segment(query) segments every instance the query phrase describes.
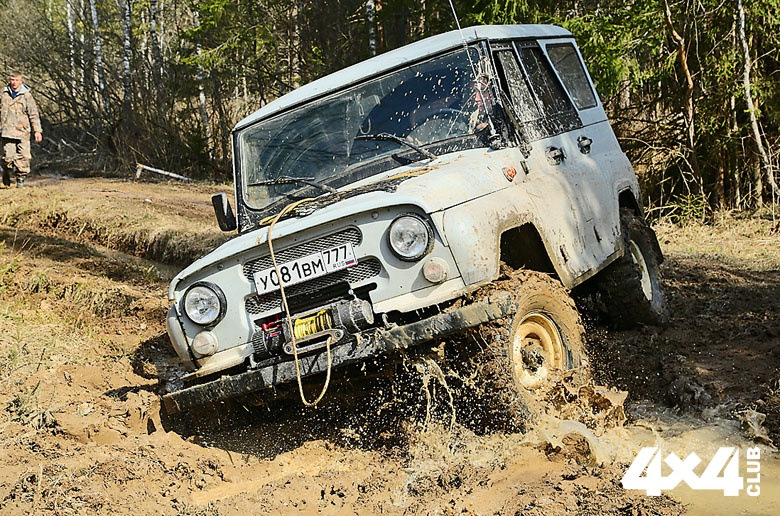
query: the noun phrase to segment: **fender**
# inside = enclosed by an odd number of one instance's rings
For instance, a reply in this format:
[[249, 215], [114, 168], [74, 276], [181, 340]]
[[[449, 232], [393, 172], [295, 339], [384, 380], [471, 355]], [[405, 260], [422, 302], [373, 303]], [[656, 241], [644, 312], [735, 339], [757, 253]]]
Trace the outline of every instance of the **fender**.
[[[538, 210], [532, 197], [523, 189], [506, 189], [457, 206], [445, 211], [443, 217], [443, 229], [465, 284], [476, 286], [495, 280], [499, 275], [501, 235], [506, 231], [530, 223], [537, 228], [548, 256], [558, 276], [566, 287], [570, 288], [575, 285], [575, 277], [560, 255], [552, 251], [543, 227], [533, 214]], [[520, 205], [526, 209], [517, 209]]]

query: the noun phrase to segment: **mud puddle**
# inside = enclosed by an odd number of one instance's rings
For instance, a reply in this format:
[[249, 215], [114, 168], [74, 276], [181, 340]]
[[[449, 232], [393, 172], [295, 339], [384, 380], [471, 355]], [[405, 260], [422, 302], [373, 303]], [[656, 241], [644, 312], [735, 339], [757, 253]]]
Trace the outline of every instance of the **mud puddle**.
[[[273, 406], [246, 408], [243, 420], [227, 413], [206, 417], [207, 426], [187, 440], [257, 462], [265, 482], [249, 476], [192, 495], [195, 506], [219, 506], [242, 497], [259, 500], [267, 508], [280, 508], [262, 495], [269, 483], [283, 485], [287, 503], [294, 504], [296, 494], [328, 481], [334, 491], [344, 493], [339, 507], [409, 513], [451, 509], [455, 512], [553, 514], [577, 511], [646, 511], [663, 514], [779, 514], [780, 506], [780, 458], [772, 447], [755, 444], [738, 421], [726, 418], [734, 407], [714, 407], [694, 416], [647, 401], [626, 403], [627, 392], [592, 384], [572, 388], [565, 377], [545, 393], [534, 423], [524, 434], [484, 429], [490, 408], [480, 407], [475, 397], [464, 406], [463, 378], [427, 357], [419, 357], [398, 367], [405, 373], [384, 381], [371, 381], [366, 391], [338, 382], [318, 409], [301, 408], [295, 396]], [[751, 498], [743, 489], [738, 497], [727, 497], [719, 490], [694, 491], [683, 481], [662, 496], [649, 496], [642, 490], [624, 490], [621, 481], [631, 463], [643, 447], [658, 447], [665, 457], [673, 451], [681, 460], [696, 452], [702, 463], [693, 470], [699, 476], [721, 446], [739, 448], [740, 475], [748, 482], [744, 459], [747, 448], [760, 447], [760, 496]], [[367, 506], [359, 491], [372, 487], [376, 489]]]
[[191, 502], [198, 507], [211, 506], [228, 513], [249, 503], [267, 510], [286, 510], [289, 506], [323, 509], [334, 508], [369, 513], [412, 513], [543, 514], [617, 512], [634, 510], [643, 513], [681, 514], [681, 506], [666, 497], [652, 498], [626, 491], [619, 485], [627, 457], [632, 457], [634, 448], [623, 425], [625, 393], [590, 384], [573, 389], [565, 380], [555, 383], [545, 395], [552, 401], [547, 411], [536, 413], [537, 422], [529, 432], [510, 432], [485, 430], [493, 406], [481, 406], [476, 396], [464, 401], [462, 377], [425, 356], [400, 365], [395, 378], [367, 381], [367, 386], [336, 382], [323, 403], [315, 409], [302, 408], [295, 397], [284, 402], [227, 413], [208, 412], [188, 440], [245, 463], [229, 481], [192, 494]]
[[[759, 496], [749, 496], [744, 489], [736, 496], [724, 496], [723, 490], [693, 490], [684, 481], [667, 493], [672, 498], [686, 505], [686, 514], [697, 515], [733, 515], [737, 514], [768, 515], [780, 514], [780, 455], [775, 448], [754, 441], [748, 438], [739, 422], [716, 416], [695, 417], [690, 415], [682, 415], [670, 409], [661, 410], [649, 404], [637, 404], [631, 409], [636, 418], [626, 429], [631, 443], [637, 450], [642, 447], [659, 447], [665, 456], [672, 451], [683, 460], [691, 453], [695, 453], [703, 461], [694, 469], [698, 474], [702, 473], [720, 447], [733, 447], [739, 450], [739, 473], [745, 481], [745, 488], [755, 482], [756, 474], [746, 472], [746, 449], [751, 448], [760, 450], [758, 485], [760, 489]], [[711, 413], [722, 412], [715, 407]], [[623, 457], [627, 462], [634, 458]]]
[[[632, 422], [595, 433], [578, 422], [549, 416], [540, 420], [524, 441], [537, 444], [547, 442], [553, 447], [562, 445], [565, 436], [577, 434], [585, 438], [591, 451], [593, 460], [600, 464], [615, 464], [623, 477], [642, 448], [653, 447], [660, 449], [662, 461], [672, 452], [683, 461], [694, 452], [701, 461], [692, 471], [700, 477], [720, 447], [729, 447], [738, 449], [739, 474], [743, 479], [744, 487], [737, 496], [725, 496], [722, 489], [695, 490], [682, 480], [674, 489], [662, 491], [668, 497], [684, 505], [686, 514], [711, 516], [744, 514], [759, 515], [780, 515], [780, 455], [775, 447], [758, 443], [746, 434], [746, 429], [739, 422], [719, 416], [723, 411], [715, 407], [700, 417], [645, 402], [636, 402], [626, 406]], [[746, 470], [746, 453], [749, 448], [760, 451], [759, 476]], [[747, 487], [755, 484], [761, 489], [757, 496], [747, 495]], [[662, 476], [672, 475], [671, 468], [662, 463]], [[642, 490], [630, 490], [648, 499], [654, 499]], [[725, 470], [718, 470], [717, 475], [722, 476]], [[647, 475], [647, 470], [643, 470], [641, 476]]]

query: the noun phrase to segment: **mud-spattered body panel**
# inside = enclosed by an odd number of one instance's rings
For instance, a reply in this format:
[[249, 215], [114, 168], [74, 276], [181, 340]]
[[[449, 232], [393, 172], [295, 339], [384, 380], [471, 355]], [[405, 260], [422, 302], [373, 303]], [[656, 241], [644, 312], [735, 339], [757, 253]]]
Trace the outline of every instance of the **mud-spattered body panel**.
[[[476, 311], [466, 311], [470, 293], [498, 278], [501, 262], [552, 274], [568, 289], [590, 279], [624, 253], [620, 222], [620, 207], [639, 207], [639, 190], [633, 170], [618, 144], [570, 33], [551, 26], [474, 27], [431, 38], [332, 74], [275, 101], [240, 122], [234, 135], [238, 235], [182, 271], [170, 285], [169, 333], [192, 378], [201, 378], [238, 366], [267, 380], [240, 383], [254, 388], [267, 385], [292, 363], [291, 347], [299, 344], [314, 373], [329, 346], [343, 364], [403, 346], [387, 344], [388, 334], [416, 344], [505, 315], [512, 306], [489, 302]], [[275, 260], [270, 257], [269, 238], [273, 244]]]

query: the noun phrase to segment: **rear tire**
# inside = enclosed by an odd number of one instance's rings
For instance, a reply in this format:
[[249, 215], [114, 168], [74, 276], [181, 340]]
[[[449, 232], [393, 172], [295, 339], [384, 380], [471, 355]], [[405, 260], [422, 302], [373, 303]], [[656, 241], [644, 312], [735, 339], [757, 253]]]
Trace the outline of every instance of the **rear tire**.
[[656, 325], [663, 325], [668, 322], [669, 316], [660, 281], [659, 264], [663, 260], [654, 232], [644, 221], [629, 210], [621, 210], [621, 217], [625, 254], [601, 274], [598, 286], [608, 314], [614, 326], [620, 328], [627, 328], [641, 324]]

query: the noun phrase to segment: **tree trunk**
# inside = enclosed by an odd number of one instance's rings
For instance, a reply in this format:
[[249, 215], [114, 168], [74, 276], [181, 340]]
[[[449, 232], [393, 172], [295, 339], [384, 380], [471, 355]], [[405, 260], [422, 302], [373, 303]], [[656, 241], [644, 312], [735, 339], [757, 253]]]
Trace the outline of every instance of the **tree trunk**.
[[211, 75], [213, 86], [213, 93], [212, 97], [218, 114], [220, 132], [218, 136], [221, 146], [222, 155], [219, 157], [225, 163], [229, 156], [230, 124], [224, 106], [221, 93], [221, 83], [215, 70], [211, 69]]
[[157, 29], [158, 37], [158, 47], [160, 50], [161, 55], [160, 66], [160, 72], [161, 76], [165, 76], [165, 62], [163, 58], [166, 54], [166, 50], [165, 11], [166, 8], [164, 0], [158, 0], [157, 16], [158, 30]]
[[[87, 87], [87, 72], [85, 64], [86, 34], [86, 27], [82, 25], [82, 28], [79, 32], [79, 38], [80, 42], [78, 63], [81, 76], [80, 81], [82, 89], [86, 91]], [[79, 12], [83, 17], [85, 14], [85, 7], [84, 0], [79, 0]]]
[[98, 87], [103, 103], [103, 110], [107, 112], [110, 108], [105, 85], [105, 78], [103, 64], [102, 41], [99, 30], [99, 23], [96, 5], [96, 0], [89, 0], [89, 3], [94, 35], [94, 46], [96, 65], [96, 70], [98, 82]]
[[368, 39], [369, 47], [370, 56], [376, 56], [377, 52], [377, 39], [375, 22], [376, 10], [375, 0], [367, 0], [365, 5], [367, 26], [368, 26], [369, 40]]
[[289, 77], [288, 83], [295, 89], [301, 86], [300, 82], [302, 75], [302, 71], [300, 55], [300, 46], [301, 28], [300, 24], [301, 18], [301, 1], [296, 1], [291, 9], [288, 38], [288, 55]]
[[[198, 96], [199, 112], [202, 126], [206, 140], [207, 152], [209, 158], [213, 158], [213, 139], [209, 119], [204, 84], [203, 86], [204, 79], [203, 70], [200, 64], [196, 68], [196, 79], [198, 86]], [[196, 9], [193, 13], [193, 19], [194, 27], [197, 28], [200, 26], [198, 11]], [[199, 58], [202, 54], [202, 49], [200, 43], [196, 43], [196, 52]]]
[[[739, 132], [738, 115], [735, 96], [732, 92], [729, 99], [729, 128], [727, 133], [730, 153], [730, 160], [729, 165], [732, 171], [731, 181], [733, 182], [731, 195], [734, 203], [733, 207], [740, 211], [743, 208], [742, 203], [742, 178], [739, 160], [738, 158], [739, 150], [736, 141], [739, 137]], [[734, 13], [731, 31], [732, 45], [736, 56], [738, 54], [737, 45], [738, 45], [736, 33], [737, 31], [737, 14]]]
[[[72, 91], [76, 91], [77, 85], [76, 79], [77, 77], [77, 72], [75, 52], [75, 43], [74, 20], [73, 8], [71, 4], [70, 0], [65, 0], [68, 41], [68, 49], [71, 78], [71, 87]], [[84, 86], [82, 81], [81, 87]]]
[[162, 83], [162, 58], [159, 43], [157, 28], [157, 23], [158, 5], [157, 0], [149, 0], [149, 38], [152, 57], [152, 77], [154, 84], [152, 90], [156, 100], [157, 114], [160, 121], [166, 120], [164, 109], [163, 97], [164, 89]]
[[736, 97], [732, 94], [730, 97], [730, 119], [728, 136], [730, 155], [729, 165], [732, 171], [732, 190], [731, 194], [734, 203], [734, 207], [738, 210], [742, 210], [742, 187], [741, 183], [742, 179], [741, 174], [740, 165], [735, 156], [737, 154], [735, 142], [739, 135], [738, 116], [736, 106]]
[[760, 168], [755, 177], [755, 198], [758, 206], [763, 205], [762, 189], [762, 170], [771, 188], [773, 203], [778, 195], [778, 187], [774, 178], [773, 168], [763, 143], [763, 139], [759, 127], [752, 95], [752, 90], [750, 77], [751, 63], [750, 51], [745, 32], [745, 15], [742, 0], [737, 0], [738, 34], [742, 49], [744, 64], [742, 80], [747, 107], [753, 138], [759, 154]]
[[121, 9], [123, 37], [123, 98], [122, 105], [123, 113], [127, 114], [131, 108], [132, 102], [131, 79], [131, 65], [132, 49], [131, 42], [132, 26], [131, 22], [132, 0], [121, 0]]
[[695, 127], [693, 95], [694, 87], [694, 81], [688, 65], [687, 56], [687, 50], [685, 40], [676, 30], [673, 25], [668, 0], [664, 0], [664, 12], [666, 25], [677, 47], [677, 52], [683, 74], [686, 82], [684, 99], [685, 103], [685, 116], [687, 128], [687, 140], [690, 150], [690, 165], [695, 178], [700, 181], [702, 179], [698, 162], [695, 144]]
[[420, 13], [418, 25], [419, 25], [418, 32], [420, 36], [425, 36], [427, 27], [426, 22], [426, 4], [425, 0], [419, 0]]

